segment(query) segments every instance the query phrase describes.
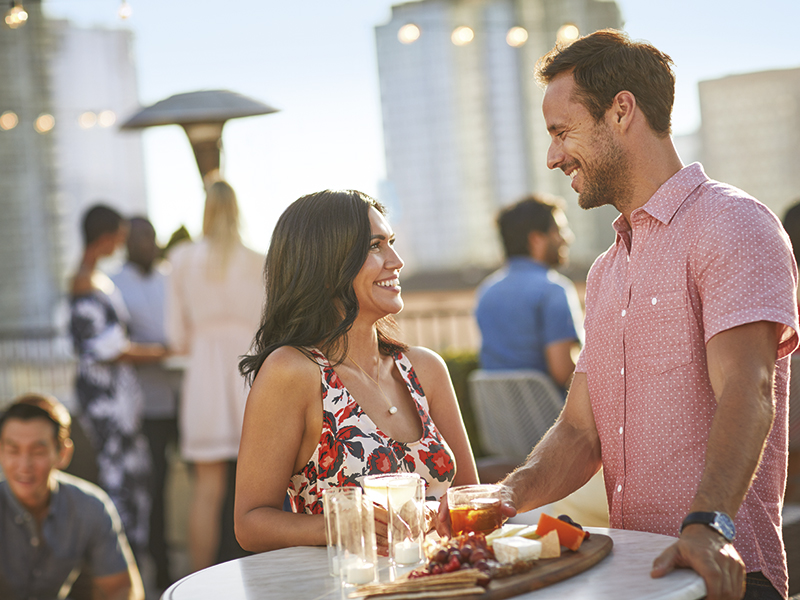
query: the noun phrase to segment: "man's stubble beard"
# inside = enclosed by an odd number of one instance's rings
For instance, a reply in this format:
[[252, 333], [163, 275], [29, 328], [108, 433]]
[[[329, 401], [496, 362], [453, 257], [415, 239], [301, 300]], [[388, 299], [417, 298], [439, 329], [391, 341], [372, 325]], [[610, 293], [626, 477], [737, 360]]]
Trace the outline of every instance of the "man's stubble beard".
[[582, 165], [584, 180], [584, 188], [578, 197], [578, 205], [585, 210], [610, 204], [622, 212], [621, 208], [628, 204], [628, 198], [631, 189], [630, 182], [630, 171], [629, 162], [623, 150], [602, 125], [597, 125], [593, 143], [597, 149], [594, 163], [591, 167], [586, 164]]

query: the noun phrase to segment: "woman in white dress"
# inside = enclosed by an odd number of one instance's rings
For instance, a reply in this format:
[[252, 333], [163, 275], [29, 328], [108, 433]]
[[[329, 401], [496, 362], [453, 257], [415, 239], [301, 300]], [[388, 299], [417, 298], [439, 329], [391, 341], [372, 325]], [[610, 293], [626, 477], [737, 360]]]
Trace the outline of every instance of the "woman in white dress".
[[205, 204], [202, 239], [198, 242], [178, 245], [171, 254], [172, 272], [168, 283], [166, 324], [170, 350], [189, 357], [183, 383], [179, 419], [181, 452], [184, 459], [193, 464], [193, 483], [188, 528], [190, 559], [194, 571], [216, 563], [221, 535], [221, 515], [227, 487], [228, 469], [237, 456], [247, 390], [237, 368], [239, 357], [247, 353], [259, 321], [264, 297], [262, 271], [263, 257], [243, 244], [240, 237], [238, 205], [234, 191], [225, 181], [216, 181], [209, 186]]

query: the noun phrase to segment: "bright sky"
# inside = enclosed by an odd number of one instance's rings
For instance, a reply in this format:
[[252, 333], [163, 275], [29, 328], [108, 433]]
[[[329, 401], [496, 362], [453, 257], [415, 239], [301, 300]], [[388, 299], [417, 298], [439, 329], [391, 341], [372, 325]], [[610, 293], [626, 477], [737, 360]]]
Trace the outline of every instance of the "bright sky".
[[[226, 177], [237, 191], [243, 213], [246, 239], [256, 250], [265, 251], [277, 217], [290, 202], [304, 194], [327, 188], [355, 188], [375, 196], [385, 173], [374, 27], [389, 20], [394, 0], [236, 0], [198, 0], [186, 1], [128, 0], [134, 15], [123, 23], [116, 16], [117, 0], [44, 0], [49, 15], [68, 18], [82, 26], [128, 27], [134, 31], [141, 104], [149, 105], [177, 93], [206, 89], [230, 89], [280, 108], [279, 113], [227, 122], [223, 135]], [[627, 30], [635, 39], [646, 39], [670, 55], [676, 63], [677, 85], [673, 127], [676, 134], [692, 133], [700, 125], [697, 82], [737, 73], [800, 66], [800, 50], [795, 29], [800, 20], [800, 3], [796, 0], [660, 0], [619, 0]], [[203, 193], [199, 174], [186, 136], [177, 125], [145, 130], [144, 145], [148, 200], [152, 219], [163, 242], [182, 222], [196, 235], [201, 224]]]

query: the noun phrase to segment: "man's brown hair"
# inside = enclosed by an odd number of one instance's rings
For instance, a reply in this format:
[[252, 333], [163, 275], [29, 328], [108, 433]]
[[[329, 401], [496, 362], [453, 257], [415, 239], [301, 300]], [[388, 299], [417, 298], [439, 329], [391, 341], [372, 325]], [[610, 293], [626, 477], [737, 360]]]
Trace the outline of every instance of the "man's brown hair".
[[66, 441], [70, 437], [71, 423], [71, 417], [66, 407], [53, 397], [35, 393], [31, 393], [17, 398], [13, 402], [0, 417], [0, 434], [6, 421], [14, 418], [24, 421], [41, 418], [48, 420], [54, 427], [54, 437], [57, 448], [61, 449]]
[[600, 121], [611, 106], [616, 95], [624, 90], [632, 93], [645, 116], [650, 127], [661, 137], [671, 134], [671, 113], [674, 100], [675, 77], [672, 69], [673, 61], [669, 56], [648, 43], [640, 41], [632, 41], [626, 33], [611, 29], [604, 29], [585, 36], [566, 46], [558, 45], [538, 61], [536, 68], [536, 79], [544, 87], [561, 73], [572, 73], [576, 86], [576, 99], [583, 104], [596, 121]]

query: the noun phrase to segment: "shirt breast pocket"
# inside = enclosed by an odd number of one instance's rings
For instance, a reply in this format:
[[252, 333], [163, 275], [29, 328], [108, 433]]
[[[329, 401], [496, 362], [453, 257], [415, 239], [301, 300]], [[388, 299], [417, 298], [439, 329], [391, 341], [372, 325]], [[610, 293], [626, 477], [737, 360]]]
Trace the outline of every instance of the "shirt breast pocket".
[[660, 374], [692, 362], [692, 348], [690, 334], [690, 315], [687, 292], [683, 290], [675, 291], [654, 291], [637, 295], [631, 303], [632, 320], [626, 334], [626, 353], [633, 368], [640, 368], [648, 372]]

